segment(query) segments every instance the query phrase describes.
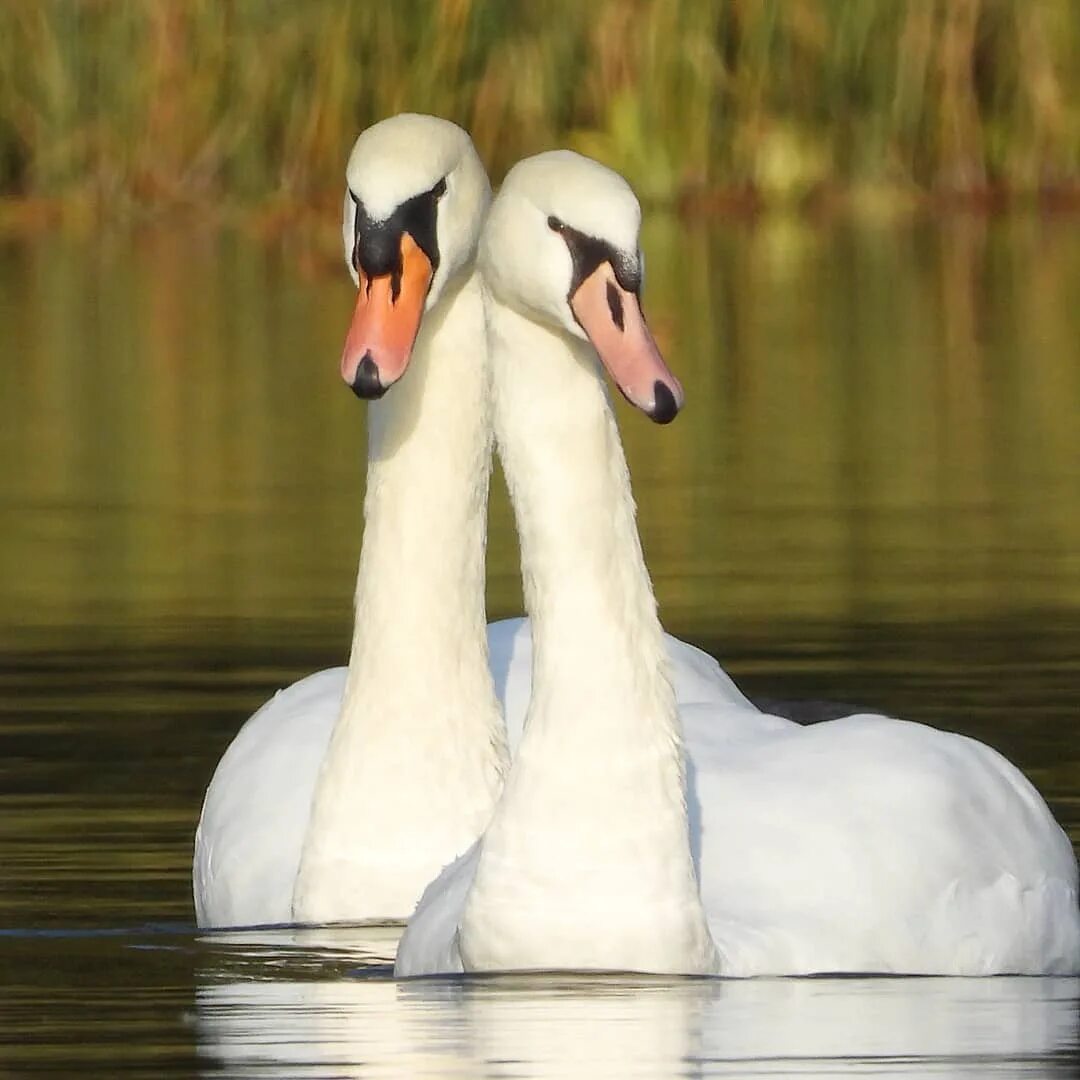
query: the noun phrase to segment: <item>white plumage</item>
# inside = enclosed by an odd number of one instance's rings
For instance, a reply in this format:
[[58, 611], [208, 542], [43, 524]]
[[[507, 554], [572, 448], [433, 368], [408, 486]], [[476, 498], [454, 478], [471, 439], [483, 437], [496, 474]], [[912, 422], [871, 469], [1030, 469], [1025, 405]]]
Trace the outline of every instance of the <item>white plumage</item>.
[[[193, 884], [199, 926], [225, 927], [278, 925], [293, 922], [293, 892], [320, 768], [342, 705], [349, 669], [340, 667], [314, 673], [279, 691], [244, 724], [220, 760], [205, 799], [195, 845]], [[488, 624], [486, 635], [495, 690], [505, 710], [509, 748], [513, 753], [520, 738], [531, 689], [532, 661], [531, 629], [527, 619], [515, 618]], [[712, 656], [670, 635], [666, 636], [678, 700], [692, 707], [728, 701], [746, 701]], [[396, 917], [403, 922], [415, 905], [415, 900]], [[363, 915], [343, 921], [363, 921]]]

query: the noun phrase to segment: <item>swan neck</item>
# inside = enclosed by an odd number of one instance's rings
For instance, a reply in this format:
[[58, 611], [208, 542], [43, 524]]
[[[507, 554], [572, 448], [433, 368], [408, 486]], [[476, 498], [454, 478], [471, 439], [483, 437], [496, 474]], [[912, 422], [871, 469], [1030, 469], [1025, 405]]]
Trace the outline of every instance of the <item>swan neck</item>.
[[495, 350], [494, 385], [499, 450], [513, 502], [521, 548], [523, 583], [535, 644], [534, 693], [544, 692], [529, 718], [559, 724], [566, 713], [547, 704], [547, 697], [577, 692], [582, 682], [602, 675], [607, 691], [619, 705], [604, 711], [613, 718], [620, 712], [647, 718], [649, 727], [679, 739], [674, 701], [667, 679], [661, 625], [638, 534], [628, 468], [607, 389], [591, 348], [567, 335], [539, 325], [505, 308], [493, 306], [492, 337]]
[[479, 283], [471, 279], [456, 293], [444, 298], [426, 318], [404, 378], [383, 398], [369, 404], [365, 521], [355, 592], [355, 618], [343, 721], [354, 719], [356, 701], [368, 699], [374, 686], [400, 692], [404, 683], [416, 681], [416, 662], [422, 658], [429, 685], [452, 673], [459, 662], [486, 660], [484, 589], [487, 496], [491, 454], [490, 371], [486, 362]]
[[494, 302], [489, 305], [489, 341], [492, 349], [496, 436], [519, 531], [525, 600], [533, 625], [533, 681], [525, 733], [491, 824], [484, 836], [458, 934], [465, 966], [481, 969], [548, 967], [692, 972], [716, 970], [716, 955], [704, 918], [691, 857], [685, 800], [681, 733], [654, 599], [638, 536], [628, 472], [609, 397], [591, 349]]
[[476, 838], [487, 822], [506, 766], [505, 733], [488, 666], [484, 601], [484, 555], [491, 446], [490, 393], [480, 285], [475, 276], [426, 315], [407, 372], [382, 400], [371, 403], [364, 531], [355, 592], [355, 622], [344, 697], [318, 781], [293, 906], [303, 921], [407, 916], [428, 879]]

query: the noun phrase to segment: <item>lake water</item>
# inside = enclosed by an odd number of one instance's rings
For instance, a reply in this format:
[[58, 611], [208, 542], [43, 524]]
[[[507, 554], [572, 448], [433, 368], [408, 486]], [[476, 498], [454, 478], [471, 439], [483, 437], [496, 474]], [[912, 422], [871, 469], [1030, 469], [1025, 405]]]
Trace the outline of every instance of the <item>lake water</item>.
[[[335, 374], [352, 288], [340, 268], [291, 246], [173, 225], [120, 235], [0, 243], [0, 1075], [249, 1076], [1074, 1076], [1080, 1068], [1080, 981], [1075, 979], [679, 980], [548, 976], [393, 982], [395, 932], [387, 929], [199, 934], [193, 931], [189, 879], [192, 834], [212, 767], [243, 719], [277, 686], [346, 658], [362, 496], [364, 411]], [[754, 696], [851, 702], [972, 733], [1001, 749], [1034, 778], [1075, 841], [1080, 835], [1080, 226], [1075, 218], [951, 216], [941, 220], [856, 226], [779, 217], [755, 223], [649, 221], [646, 309], [688, 392], [686, 413], [664, 430], [620, 407], [645, 543], [667, 628], [709, 648]], [[492, 617], [521, 610], [512, 522], [499, 484], [492, 508], [488, 607]]]

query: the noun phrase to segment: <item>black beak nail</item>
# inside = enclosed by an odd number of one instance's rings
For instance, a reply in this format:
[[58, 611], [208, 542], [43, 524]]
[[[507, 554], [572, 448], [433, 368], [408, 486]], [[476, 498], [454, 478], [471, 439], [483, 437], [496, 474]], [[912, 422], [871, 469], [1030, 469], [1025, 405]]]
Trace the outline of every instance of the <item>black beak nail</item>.
[[356, 396], [364, 400], [375, 400], [382, 397], [386, 389], [381, 384], [377, 367], [369, 352], [365, 354], [357, 368], [351, 387]]
[[659, 424], [668, 424], [673, 420], [679, 411], [679, 407], [671, 390], [662, 382], [657, 379], [654, 383], [654, 406], [649, 418]]

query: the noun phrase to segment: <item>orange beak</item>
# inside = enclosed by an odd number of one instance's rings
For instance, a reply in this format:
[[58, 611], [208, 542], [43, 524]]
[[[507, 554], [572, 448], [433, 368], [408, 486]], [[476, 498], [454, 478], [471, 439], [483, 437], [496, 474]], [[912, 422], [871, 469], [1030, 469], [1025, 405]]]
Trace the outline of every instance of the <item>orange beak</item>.
[[666, 424], [675, 418], [684, 401], [683, 388], [664, 361], [647, 326], [637, 295], [620, 287], [610, 262], [602, 262], [571, 296], [570, 305], [576, 319], [587, 335], [623, 396], [657, 423]]
[[403, 232], [400, 243], [401, 272], [370, 277], [361, 270], [358, 297], [341, 359], [341, 372], [344, 379], [360, 398], [377, 399], [404, 374], [418, 333], [433, 272], [430, 260], [407, 232]]

